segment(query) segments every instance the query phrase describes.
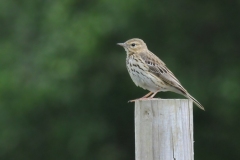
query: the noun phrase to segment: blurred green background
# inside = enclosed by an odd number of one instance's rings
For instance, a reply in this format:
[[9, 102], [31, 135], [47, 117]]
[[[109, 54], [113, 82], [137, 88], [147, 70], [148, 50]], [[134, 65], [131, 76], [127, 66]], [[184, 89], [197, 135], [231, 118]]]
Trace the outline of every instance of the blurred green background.
[[[205, 106], [206, 113], [194, 106], [194, 116], [195, 160], [215, 160], [240, 159], [240, 99], [239, 95], [240, 85], [240, 64], [239, 60], [240, 52], [240, 1], [235, 0], [229, 1], [224, 0], [196, 1], [160, 1], [124, 0], [120, 1], [108, 0], [31, 0], [1, 0], [0, 5], [0, 127], [0, 160], [67, 160], [134, 160], [134, 104], [126, 101], [146, 95], [147, 91], [135, 86], [127, 72], [125, 64], [126, 52], [115, 43], [126, 41], [131, 38], [141, 38], [148, 44], [148, 48], [163, 60], [190, 93]], [[185, 98], [173, 93], [159, 93], [156, 97], [169, 98]]]

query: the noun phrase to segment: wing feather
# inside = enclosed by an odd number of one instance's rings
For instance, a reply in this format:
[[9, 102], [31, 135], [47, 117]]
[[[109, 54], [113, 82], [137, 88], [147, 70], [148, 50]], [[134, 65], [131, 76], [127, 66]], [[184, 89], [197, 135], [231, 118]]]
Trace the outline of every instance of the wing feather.
[[193, 97], [188, 93], [186, 89], [184, 89], [184, 88], [179, 81], [170, 70], [166, 67], [165, 63], [161, 60], [155, 55], [151, 52], [149, 50], [148, 54], [144, 53], [141, 53], [139, 54], [141, 58], [145, 63], [148, 67], [148, 72], [149, 72], [160, 78], [162, 80], [167, 84], [177, 89], [175, 92], [177, 92], [192, 100], [200, 109], [204, 110], [204, 107]]
[[174, 75], [167, 67], [163, 61], [161, 60], [155, 55], [151, 52], [149, 52], [149, 54], [140, 53], [139, 55], [149, 68], [149, 70], [148, 71], [158, 77], [166, 83], [180, 90], [183, 94], [187, 94], [188, 92], [184, 89], [179, 81]]

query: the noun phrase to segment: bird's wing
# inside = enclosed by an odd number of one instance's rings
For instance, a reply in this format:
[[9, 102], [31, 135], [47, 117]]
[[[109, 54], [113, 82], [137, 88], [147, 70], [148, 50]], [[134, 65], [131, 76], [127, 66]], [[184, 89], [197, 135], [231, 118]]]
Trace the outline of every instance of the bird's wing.
[[174, 75], [158, 57], [149, 51], [148, 54], [144, 53], [141, 53], [139, 54], [141, 58], [145, 63], [148, 67], [148, 72], [158, 77], [166, 83], [173, 87], [177, 89], [178, 93], [179, 93], [192, 100], [200, 109], [204, 110], [204, 107], [193, 97], [188, 93], [180, 83], [179, 81]]
[[161, 60], [155, 55], [151, 52], [149, 50], [148, 54], [145, 53], [141, 53], [139, 54], [142, 59], [146, 64], [149, 68], [149, 70], [148, 71], [158, 77], [166, 83], [173, 87], [174, 87], [180, 90], [183, 94], [187, 94], [188, 92], [184, 89], [179, 81], [170, 70], [166, 67], [165, 63]]

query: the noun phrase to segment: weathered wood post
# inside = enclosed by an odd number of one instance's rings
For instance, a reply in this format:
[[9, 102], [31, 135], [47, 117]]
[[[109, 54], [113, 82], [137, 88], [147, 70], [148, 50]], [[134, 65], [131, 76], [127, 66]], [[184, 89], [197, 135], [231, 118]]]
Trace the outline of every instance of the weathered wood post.
[[193, 106], [192, 101], [185, 99], [156, 99], [154, 100], [150, 100], [136, 101], [135, 106], [135, 152], [136, 160], [194, 160], [193, 139]]

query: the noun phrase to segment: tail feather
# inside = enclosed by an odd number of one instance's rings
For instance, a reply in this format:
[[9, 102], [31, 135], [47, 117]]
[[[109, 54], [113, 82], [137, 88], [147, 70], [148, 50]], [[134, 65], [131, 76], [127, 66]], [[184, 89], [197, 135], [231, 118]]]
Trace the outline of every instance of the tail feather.
[[175, 89], [174, 88], [173, 92], [184, 95], [186, 98], [190, 99], [201, 109], [205, 111], [204, 107], [193, 97], [180, 85], [178, 87], [174, 87], [178, 89], [177, 90]]
[[201, 109], [205, 111], [204, 107], [193, 97], [189, 94], [188, 94], [184, 96], [186, 96], [186, 97], [192, 100], [193, 100], [194, 103]]

